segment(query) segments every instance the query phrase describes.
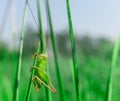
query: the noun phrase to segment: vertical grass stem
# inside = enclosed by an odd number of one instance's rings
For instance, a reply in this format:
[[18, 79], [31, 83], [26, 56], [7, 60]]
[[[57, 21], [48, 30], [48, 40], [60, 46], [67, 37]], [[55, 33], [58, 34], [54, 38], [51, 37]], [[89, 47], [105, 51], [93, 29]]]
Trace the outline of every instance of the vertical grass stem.
[[113, 70], [116, 65], [117, 60], [120, 46], [120, 32], [119, 35], [115, 45], [114, 48], [112, 56], [112, 60], [110, 70], [109, 68], [109, 73], [107, 85], [107, 91], [106, 95], [107, 95], [105, 99], [105, 101], [112, 101], [112, 90], [113, 76]]
[[77, 101], [80, 101], [79, 94], [79, 81], [78, 68], [77, 58], [76, 51], [75, 43], [74, 36], [73, 28], [72, 23], [71, 13], [70, 9], [70, 5], [69, 0], [66, 0], [67, 13], [68, 17], [69, 31], [70, 38], [72, 51], [73, 63], [74, 76], [75, 84], [76, 93], [77, 97]]
[[24, 39], [25, 27], [26, 22], [27, 8], [27, 3], [25, 4], [24, 13], [22, 25], [22, 30], [20, 40], [19, 54], [18, 63], [16, 75], [15, 84], [15, 89], [13, 99], [14, 101], [18, 101], [19, 91], [20, 78], [21, 70], [22, 54], [23, 52], [23, 43]]
[[47, 13], [48, 18], [48, 22], [50, 33], [52, 44], [53, 51], [55, 63], [57, 76], [58, 80], [59, 87], [60, 97], [60, 101], [64, 101], [63, 87], [61, 78], [60, 73], [59, 64], [58, 59], [58, 55], [57, 51], [58, 52], [55, 38], [54, 34], [55, 36], [53, 29], [51, 16], [49, 4], [49, 0], [45, 0], [46, 13]]

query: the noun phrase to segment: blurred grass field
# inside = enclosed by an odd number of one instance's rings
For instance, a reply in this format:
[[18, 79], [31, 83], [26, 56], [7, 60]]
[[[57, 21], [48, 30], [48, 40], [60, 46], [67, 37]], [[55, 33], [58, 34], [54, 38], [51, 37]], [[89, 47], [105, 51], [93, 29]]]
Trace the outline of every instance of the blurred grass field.
[[[93, 39], [87, 36], [79, 38], [78, 37], [76, 38], [77, 48], [77, 55], [79, 62], [79, 75], [80, 83], [79, 88], [80, 94], [82, 98], [82, 101], [104, 101], [106, 93], [107, 82], [108, 76], [108, 71], [110, 67], [111, 63], [111, 56], [114, 44], [114, 43], [109, 40], [105, 39]], [[16, 67], [17, 65], [18, 55], [17, 51], [9, 51], [9, 50], [6, 45], [4, 49], [2, 45], [0, 48], [0, 76], [1, 81], [0, 86], [1, 89], [0, 94], [0, 101], [11, 101], [13, 96], [13, 92], [15, 76]], [[64, 91], [65, 99], [67, 101], [75, 101], [75, 95], [73, 79], [73, 72], [72, 63], [71, 52], [68, 47], [69, 47], [67, 40], [70, 41], [69, 40], [66, 34], [58, 34], [57, 37], [57, 41], [59, 48], [60, 71], [61, 74]], [[25, 96], [26, 91], [27, 89], [28, 83], [30, 76], [30, 68], [33, 64], [32, 55], [36, 49], [32, 46], [36, 46], [36, 44], [34, 45], [30, 44], [28, 48], [25, 46], [28, 41], [26, 38], [24, 45], [26, 51], [24, 49], [22, 64], [21, 76], [20, 87], [20, 96], [19, 94], [20, 101], [22, 101]], [[57, 90], [57, 94], [52, 94], [52, 99], [56, 99], [56, 101], [60, 101], [59, 98], [59, 93], [55, 69], [53, 55], [50, 50], [51, 50], [51, 46], [48, 47], [49, 59], [48, 68], [50, 72], [51, 81], [52, 81]], [[112, 101], [117, 101], [118, 98], [119, 100], [120, 86], [119, 88], [120, 81], [119, 79], [120, 75], [119, 70], [120, 70], [119, 66], [120, 66], [119, 60], [120, 62], [120, 55], [119, 58], [117, 62], [117, 66], [113, 69], [114, 74], [113, 85]], [[45, 99], [45, 93], [44, 91], [45, 87], [43, 86], [40, 90], [40, 92], [36, 93], [33, 84], [32, 85], [32, 89], [30, 95], [30, 101], [46, 100]], [[33, 51], [28, 52], [28, 51], [31, 47]], [[58, 40], [61, 36], [63, 40]], [[64, 45], [60, 45], [63, 44], [64, 42]]]

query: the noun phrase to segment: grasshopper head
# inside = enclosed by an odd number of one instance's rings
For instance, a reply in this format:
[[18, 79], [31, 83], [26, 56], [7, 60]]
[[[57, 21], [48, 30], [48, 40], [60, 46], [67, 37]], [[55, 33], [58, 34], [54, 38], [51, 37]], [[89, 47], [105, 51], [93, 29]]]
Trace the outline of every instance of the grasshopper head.
[[45, 61], [48, 57], [48, 55], [46, 54], [39, 54], [38, 57], [39, 60], [44, 60], [45, 58]]

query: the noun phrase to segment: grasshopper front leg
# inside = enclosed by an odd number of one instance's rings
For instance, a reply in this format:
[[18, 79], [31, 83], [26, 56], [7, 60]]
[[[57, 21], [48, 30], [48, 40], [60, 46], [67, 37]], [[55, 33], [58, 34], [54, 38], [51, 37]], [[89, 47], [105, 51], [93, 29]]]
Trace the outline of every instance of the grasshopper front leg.
[[43, 69], [39, 68], [36, 66], [32, 66], [30, 69], [30, 73], [32, 70], [33, 69], [37, 69], [37, 70], [42, 72], [43, 73], [47, 75], [47, 74]]
[[39, 67], [33, 66], [30, 67], [30, 73], [33, 69], [37, 69]]

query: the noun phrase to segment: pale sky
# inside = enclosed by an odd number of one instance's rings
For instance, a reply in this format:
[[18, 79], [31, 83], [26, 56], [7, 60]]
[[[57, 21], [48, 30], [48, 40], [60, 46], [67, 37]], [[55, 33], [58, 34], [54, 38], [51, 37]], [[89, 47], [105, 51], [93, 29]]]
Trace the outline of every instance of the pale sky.
[[[86, 32], [88, 32], [88, 34], [94, 37], [100, 36], [104, 36], [111, 39], [115, 39], [120, 31], [120, 0], [70, 0], [72, 16], [74, 31], [81, 35]], [[23, 9], [25, 4], [25, 0], [13, 0], [11, 9], [9, 9], [8, 17], [6, 23], [4, 34], [2, 37], [7, 40], [8, 39], [10, 39], [11, 34], [14, 28], [14, 31], [17, 27], [17, 33], [20, 32], [23, 15]], [[66, 0], [49, 0], [51, 9], [53, 25], [55, 31], [59, 31], [67, 29], [68, 27], [66, 8]], [[0, 5], [1, 3], [0, 10], [0, 19], [1, 19], [0, 23], [0, 27], [1, 27], [1, 23], [3, 19], [3, 17], [8, 0], [0, 0]], [[27, 25], [32, 26], [30, 27], [36, 28], [35, 22], [30, 14], [30, 13], [28, 9], [27, 21]], [[34, 15], [37, 21], [37, 13], [36, 4], [36, 0], [29, 0], [29, 2], [34, 13]], [[45, 13], [44, 0], [41, 0], [43, 20], [44, 28], [46, 28], [46, 17]]]

